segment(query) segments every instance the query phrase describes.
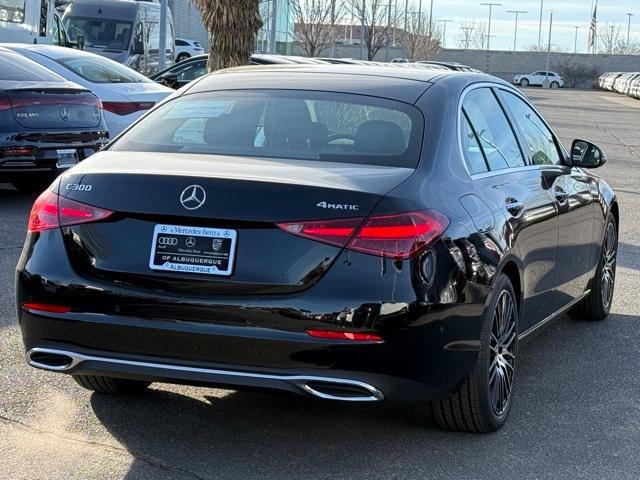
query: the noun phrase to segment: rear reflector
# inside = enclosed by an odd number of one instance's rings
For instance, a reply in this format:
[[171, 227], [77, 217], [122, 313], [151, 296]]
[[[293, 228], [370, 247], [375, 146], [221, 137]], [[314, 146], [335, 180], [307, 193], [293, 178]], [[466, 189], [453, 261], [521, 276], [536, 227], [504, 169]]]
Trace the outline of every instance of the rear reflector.
[[9, 148], [0, 150], [0, 155], [4, 157], [21, 157], [25, 156], [32, 157], [36, 153], [35, 149], [28, 147], [15, 147], [13, 148]]
[[320, 221], [285, 223], [278, 224], [279, 228], [291, 234], [356, 251], [373, 255], [402, 260], [414, 257], [429, 247], [444, 231], [449, 223], [448, 219], [439, 212], [432, 210], [383, 215], [373, 215], [363, 222], [361, 218]]
[[381, 336], [375, 334], [340, 331], [320, 330], [307, 330], [306, 333], [312, 337], [336, 340], [345, 340], [369, 342], [382, 342], [383, 340]]
[[66, 313], [70, 312], [71, 308], [67, 306], [56, 305], [52, 304], [38, 303], [28, 302], [22, 304], [22, 308], [29, 310], [50, 313]]
[[151, 109], [155, 104], [154, 102], [103, 102], [103, 106], [104, 110], [108, 111], [115, 114], [123, 116], [129, 115], [138, 111], [147, 110]]
[[47, 190], [38, 197], [33, 206], [29, 218], [28, 227], [28, 231], [33, 233], [51, 229], [63, 226], [68, 226], [99, 221], [105, 219], [110, 216], [113, 212], [89, 205], [84, 204], [64, 197], [60, 197], [50, 190]]

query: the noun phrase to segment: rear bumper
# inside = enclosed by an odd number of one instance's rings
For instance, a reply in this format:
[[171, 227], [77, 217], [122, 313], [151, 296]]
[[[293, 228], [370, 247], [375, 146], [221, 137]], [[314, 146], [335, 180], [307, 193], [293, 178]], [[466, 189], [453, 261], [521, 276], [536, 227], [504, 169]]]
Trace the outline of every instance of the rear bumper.
[[[30, 176], [46, 177], [53, 179], [66, 169], [57, 167], [58, 157], [57, 150], [65, 150], [72, 149], [76, 150], [78, 158], [81, 161], [99, 151], [108, 141], [108, 135], [106, 131], [99, 130], [90, 132], [32, 132], [0, 133], [0, 180], [7, 182], [18, 180]], [[17, 156], [10, 154], [7, 149], [25, 148], [31, 150], [28, 154]]]
[[[333, 268], [312, 287], [300, 293], [283, 295], [187, 295], [81, 277], [70, 264], [59, 231], [29, 235], [16, 271], [18, 317], [26, 352], [44, 348], [68, 353], [70, 367], [46, 369], [65, 373], [101, 375], [164, 382], [281, 389], [302, 394], [312, 394], [304, 386], [319, 379], [365, 383], [364, 392], [379, 391], [386, 401], [421, 401], [448, 397], [472, 371], [477, 357], [487, 286], [465, 281], [443, 245], [439, 247], [441, 277], [431, 289], [421, 290], [413, 280], [417, 265], [390, 268], [380, 277], [378, 262], [363, 254], [349, 253], [351, 267]], [[380, 334], [383, 342], [363, 342], [310, 337], [306, 329], [342, 329]], [[25, 301], [71, 306], [68, 313], [52, 313], [22, 308]], [[339, 257], [336, 265], [345, 265]]]

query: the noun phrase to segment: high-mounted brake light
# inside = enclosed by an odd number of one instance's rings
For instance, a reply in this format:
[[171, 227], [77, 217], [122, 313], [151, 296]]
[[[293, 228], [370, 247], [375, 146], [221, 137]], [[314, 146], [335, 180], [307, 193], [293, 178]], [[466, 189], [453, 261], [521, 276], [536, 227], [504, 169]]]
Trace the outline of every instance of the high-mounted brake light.
[[28, 231], [33, 233], [51, 229], [63, 226], [68, 226], [99, 221], [106, 219], [114, 212], [89, 205], [84, 204], [64, 197], [60, 197], [50, 190], [47, 190], [38, 197], [33, 206], [29, 218], [28, 227]]
[[364, 341], [371, 342], [382, 342], [383, 340], [381, 336], [375, 334], [343, 331], [321, 330], [312, 329], [306, 331], [307, 335], [317, 338], [340, 340]]
[[359, 218], [334, 220], [287, 223], [278, 224], [279, 228], [289, 233], [306, 238], [368, 254], [401, 260], [414, 257], [429, 247], [444, 231], [449, 223], [448, 219], [439, 212], [432, 210], [420, 211], [395, 214], [373, 215], [365, 220]]
[[102, 105], [105, 110], [118, 115], [123, 116], [129, 115], [138, 111], [147, 110], [151, 109], [155, 104], [154, 102], [103, 102]]

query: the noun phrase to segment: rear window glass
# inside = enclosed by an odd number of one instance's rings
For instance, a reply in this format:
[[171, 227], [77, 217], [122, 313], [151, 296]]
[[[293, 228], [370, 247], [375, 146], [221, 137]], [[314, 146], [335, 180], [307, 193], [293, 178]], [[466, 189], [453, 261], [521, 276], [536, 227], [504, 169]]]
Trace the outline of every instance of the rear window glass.
[[57, 62], [69, 70], [81, 77], [93, 83], [139, 83], [152, 82], [149, 79], [129, 68], [105, 58], [79, 57], [74, 58], [68, 58], [58, 59]]
[[2, 68], [0, 68], [0, 80], [9, 81], [37, 81], [60, 82], [65, 80], [56, 74], [32, 61], [29, 60], [17, 54], [2, 52], [0, 55], [0, 64], [2, 64]]
[[420, 112], [414, 107], [398, 102], [365, 96], [317, 92], [271, 91], [220, 92], [184, 96], [160, 106], [114, 144], [110, 150], [211, 154], [293, 158], [298, 159], [410, 167], [417, 167], [421, 144], [423, 124]]

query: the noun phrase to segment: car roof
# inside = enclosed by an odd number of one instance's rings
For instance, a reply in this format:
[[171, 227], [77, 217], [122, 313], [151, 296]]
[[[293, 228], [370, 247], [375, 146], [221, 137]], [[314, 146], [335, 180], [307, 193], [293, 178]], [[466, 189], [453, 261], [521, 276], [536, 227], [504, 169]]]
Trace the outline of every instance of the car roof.
[[52, 45], [33, 44], [13, 43], [9, 43], [5, 44], [0, 44], [10, 50], [19, 52], [22, 51], [28, 51], [40, 54], [44, 56], [55, 60], [61, 58], [84, 57], [98, 58], [103, 59], [101, 56], [87, 51]]
[[219, 71], [205, 76], [194, 82], [184, 93], [188, 94], [218, 90], [253, 89], [264, 89], [267, 84], [269, 89], [298, 90], [307, 90], [358, 94], [387, 98], [414, 104], [429, 87], [437, 82], [444, 81], [448, 78], [467, 79], [463, 83], [487, 81], [509, 85], [499, 79], [483, 74], [464, 72], [421, 69], [412, 69], [390, 66], [329, 65], [277, 65], [238, 67]]

